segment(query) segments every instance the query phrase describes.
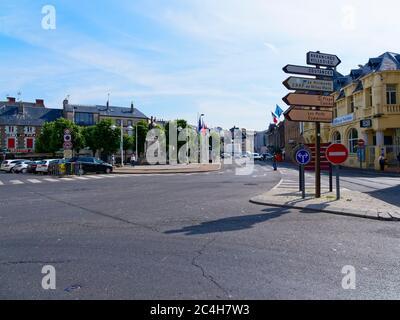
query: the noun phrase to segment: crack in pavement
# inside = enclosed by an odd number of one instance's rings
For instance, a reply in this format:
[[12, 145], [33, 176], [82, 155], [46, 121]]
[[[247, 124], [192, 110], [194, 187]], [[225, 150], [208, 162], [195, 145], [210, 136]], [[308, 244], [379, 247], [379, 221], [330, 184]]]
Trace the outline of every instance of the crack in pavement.
[[49, 200], [82, 210], [89, 212], [93, 214], [108, 218], [127, 224], [146, 229], [157, 233], [162, 233], [157, 229], [155, 228], [150, 226], [137, 223], [121, 218], [104, 213], [96, 210], [90, 209], [61, 200], [52, 197], [38, 192], [33, 192], [36, 194], [45, 198]]
[[[207, 248], [214, 242], [216, 241], [217, 237], [214, 237], [213, 239], [209, 241], [198, 251], [197, 250], [197, 254], [192, 260], [192, 266], [193, 266], [201, 270], [202, 274], [203, 277], [212, 283], [226, 295], [228, 299], [231, 299], [232, 297], [226, 289], [214, 279], [212, 275], [207, 274], [205, 270], [197, 261], [204, 253]], [[217, 298], [222, 298], [218, 296], [217, 296]]]

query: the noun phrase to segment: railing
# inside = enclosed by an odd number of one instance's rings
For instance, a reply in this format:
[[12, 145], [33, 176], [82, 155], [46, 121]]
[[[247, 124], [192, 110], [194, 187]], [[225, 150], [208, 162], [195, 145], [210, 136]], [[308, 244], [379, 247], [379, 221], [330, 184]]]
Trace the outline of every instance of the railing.
[[71, 176], [75, 175], [80, 176], [82, 173], [82, 167], [81, 163], [64, 163], [62, 164], [51, 164], [48, 169], [48, 174], [52, 176], [64, 177], [65, 176]]
[[384, 114], [400, 114], [400, 105], [398, 104], [394, 105], [385, 105], [383, 109]]

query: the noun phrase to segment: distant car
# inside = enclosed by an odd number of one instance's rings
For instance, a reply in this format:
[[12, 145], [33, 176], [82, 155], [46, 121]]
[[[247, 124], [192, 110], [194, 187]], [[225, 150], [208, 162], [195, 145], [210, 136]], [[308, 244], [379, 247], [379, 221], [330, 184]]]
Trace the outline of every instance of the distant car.
[[246, 157], [254, 160], [262, 160], [263, 158], [260, 154], [256, 153], [248, 152], [246, 153]]
[[229, 153], [222, 153], [221, 156], [222, 159], [228, 159], [232, 158], [232, 155]]
[[264, 153], [262, 156], [264, 161], [271, 160], [275, 157], [270, 153]]
[[69, 160], [67, 162], [79, 164], [80, 165], [79, 172], [83, 175], [87, 173], [104, 173], [108, 174], [112, 173], [113, 169], [112, 165], [96, 158], [92, 157], [76, 157]]
[[36, 172], [39, 173], [46, 174], [50, 171], [48, 171], [50, 163], [57, 159], [46, 159], [48, 160], [43, 160], [38, 163], [36, 168]]
[[25, 161], [21, 159], [16, 159], [14, 160], [6, 160], [2, 162], [0, 169], [0, 171], [9, 172], [7, 173], [11, 172], [12, 169], [18, 162]]
[[24, 173], [22, 174], [28, 173], [28, 166], [33, 162], [31, 161], [20, 161], [22, 162], [18, 162], [11, 170], [12, 173]]

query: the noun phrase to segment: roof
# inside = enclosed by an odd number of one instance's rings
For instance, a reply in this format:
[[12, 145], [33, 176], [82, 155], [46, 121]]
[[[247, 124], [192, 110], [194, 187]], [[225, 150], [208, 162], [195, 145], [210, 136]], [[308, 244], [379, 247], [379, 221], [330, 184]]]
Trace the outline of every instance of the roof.
[[[24, 102], [20, 103], [10, 104], [6, 102], [0, 102], [0, 125], [30, 126], [42, 126], [46, 122], [50, 122], [54, 121], [63, 116], [63, 109], [52, 109], [38, 106], [34, 103], [26, 103]], [[19, 106], [23, 105], [23, 113], [19, 114]]]
[[75, 108], [75, 112], [94, 113], [98, 114], [102, 116], [117, 117], [127, 118], [131, 118], [148, 119], [148, 117], [141, 112], [141, 111], [134, 107], [134, 113], [131, 112], [131, 108], [112, 106], [107, 107], [107, 105], [84, 105], [64, 104], [64, 110], [68, 112], [73, 112]]
[[363, 77], [372, 73], [388, 71], [393, 71], [400, 70], [400, 54], [391, 52], [386, 52], [381, 55], [377, 57], [369, 59], [368, 63], [356, 69], [351, 70], [350, 74], [339, 79], [336, 79], [337, 85], [338, 86], [334, 88], [338, 91], [342, 88], [352, 83], [357, 83], [357, 87], [355, 92], [362, 90], [362, 83], [361, 85], [361, 90], [359, 80]]

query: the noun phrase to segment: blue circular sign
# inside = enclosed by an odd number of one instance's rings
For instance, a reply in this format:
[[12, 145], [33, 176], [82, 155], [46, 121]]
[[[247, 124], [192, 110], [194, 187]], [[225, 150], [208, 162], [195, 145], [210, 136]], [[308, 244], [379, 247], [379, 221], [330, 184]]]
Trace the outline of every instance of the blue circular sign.
[[310, 151], [309, 151], [305, 149], [301, 149], [296, 152], [295, 157], [298, 164], [302, 165], [306, 165], [310, 163], [311, 159], [311, 155]]

